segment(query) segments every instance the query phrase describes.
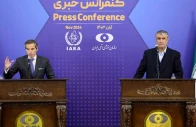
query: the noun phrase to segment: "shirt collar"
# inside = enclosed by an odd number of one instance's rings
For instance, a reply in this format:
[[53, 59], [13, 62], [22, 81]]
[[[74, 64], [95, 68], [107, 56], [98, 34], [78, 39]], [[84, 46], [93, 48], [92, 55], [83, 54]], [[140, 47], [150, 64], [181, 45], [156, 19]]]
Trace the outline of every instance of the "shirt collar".
[[167, 49], [167, 45], [163, 52], [162, 52], [158, 52], [162, 54], [163, 53], [165, 54]]
[[[37, 56], [36, 54], [33, 58], [34, 58], [35, 61], [37, 57]], [[28, 56], [27, 60], [28, 59], [30, 59], [32, 58]]]

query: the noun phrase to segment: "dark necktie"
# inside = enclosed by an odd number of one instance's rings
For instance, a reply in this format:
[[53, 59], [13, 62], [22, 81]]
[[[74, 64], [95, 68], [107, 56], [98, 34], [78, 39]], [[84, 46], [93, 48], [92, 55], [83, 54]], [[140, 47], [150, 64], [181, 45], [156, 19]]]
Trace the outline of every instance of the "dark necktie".
[[34, 58], [33, 57], [30, 61], [30, 63], [32, 75], [34, 75], [34, 70], [35, 72], [33, 62]]

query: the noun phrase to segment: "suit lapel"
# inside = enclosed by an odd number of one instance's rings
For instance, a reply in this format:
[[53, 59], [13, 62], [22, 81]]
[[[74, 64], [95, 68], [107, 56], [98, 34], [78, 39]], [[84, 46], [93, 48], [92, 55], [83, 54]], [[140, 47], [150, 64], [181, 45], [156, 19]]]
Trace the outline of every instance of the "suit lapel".
[[35, 67], [34, 78], [41, 64], [41, 60], [39, 56], [37, 56], [37, 58]]
[[29, 66], [28, 68], [29, 64], [28, 59], [27, 60], [28, 56], [25, 56], [24, 59], [24, 64], [28, 71]]
[[155, 67], [155, 71], [157, 71], [157, 66], [156, 68], [157, 64], [157, 57], [158, 53], [157, 55], [157, 50], [158, 49], [154, 48], [156, 50], [153, 50], [153, 54], [152, 58], [156, 58], [152, 60], [154, 60], [153, 63], [154, 65], [153, 66]]
[[162, 72], [167, 64], [170, 58], [170, 52], [171, 50], [167, 47], [166, 53], [165, 53], [161, 63], [162, 67], [161, 65], [161, 71], [159, 72]]

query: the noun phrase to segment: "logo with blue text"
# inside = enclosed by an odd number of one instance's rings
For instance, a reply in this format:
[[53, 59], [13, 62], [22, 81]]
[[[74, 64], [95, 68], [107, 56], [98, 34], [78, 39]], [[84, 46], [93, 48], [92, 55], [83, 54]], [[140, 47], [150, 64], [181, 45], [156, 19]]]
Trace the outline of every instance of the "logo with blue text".
[[98, 43], [94, 46], [92, 48], [93, 51], [103, 51], [103, 50], [107, 51], [116, 50], [117, 49], [116, 45], [112, 45], [112, 43], [110, 43], [114, 40], [114, 36], [112, 34], [108, 33], [101, 33], [97, 34], [95, 38]]
[[69, 30], [65, 35], [65, 40], [68, 45], [66, 48], [66, 50], [71, 51], [77, 51], [81, 50], [80, 46], [79, 46], [82, 41], [82, 39], [83, 37], [81, 32], [77, 31], [73, 30], [75, 31], [70, 32]]

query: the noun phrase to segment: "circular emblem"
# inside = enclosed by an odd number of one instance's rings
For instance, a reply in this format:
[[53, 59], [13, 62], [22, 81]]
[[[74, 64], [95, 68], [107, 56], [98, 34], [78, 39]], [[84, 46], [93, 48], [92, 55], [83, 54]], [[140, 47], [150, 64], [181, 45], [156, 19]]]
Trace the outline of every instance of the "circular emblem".
[[26, 111], [22, 113], [17, 117], [16, 122], [16, 127], [43, 127], [43, 120], [41, 116], [41, 115], [38, 114], [38, 113], [31, 111]]
[[156, 111], [158, 110], [154, 111], [150, 113], [146, 116], [144, 124], [145, 124], [145, 127], [172, 127], [171, 124], [171, 120], [172, 122], [170, 115], [167, 113], [163, 111]]

